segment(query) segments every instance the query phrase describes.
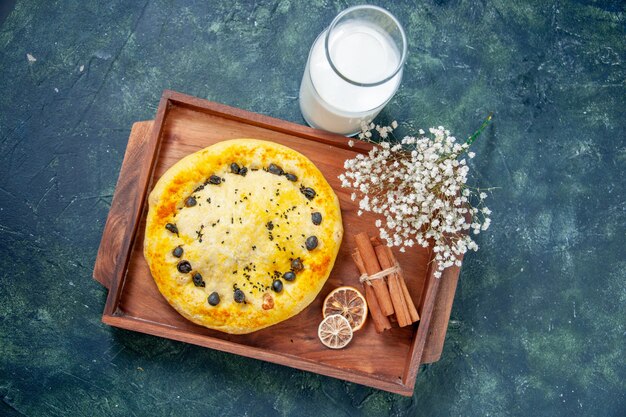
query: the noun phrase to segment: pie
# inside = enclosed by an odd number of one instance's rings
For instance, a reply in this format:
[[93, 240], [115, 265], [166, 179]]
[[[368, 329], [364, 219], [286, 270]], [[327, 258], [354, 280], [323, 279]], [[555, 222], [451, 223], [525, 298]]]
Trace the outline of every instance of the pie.
[[338, 199], [325, 178], [309, 159], [290, 148], [272, 142], [253, 139], [236, 139], [221, 142], [187, 156], [168, 169], [158, 181], [150, 194], [144, 245], [144, 254], [159, 290], [165, 298], [182, 316], [202, 326], [233, 334], [245, 334], [276, 324], [299, 313], [314, 300], [329, 276], [341, 243], [343, 231]]

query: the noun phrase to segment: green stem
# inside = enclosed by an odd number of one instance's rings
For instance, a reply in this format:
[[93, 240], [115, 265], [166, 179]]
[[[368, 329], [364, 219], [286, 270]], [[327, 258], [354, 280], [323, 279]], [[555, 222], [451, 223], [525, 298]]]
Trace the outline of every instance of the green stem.
[[490, 112], [481, 125], [464, 143], [468, 146], [458, 154], [449, 154], [443, 155], [436, 161], [439, 163], [447, 159], [455, 159], [469, 150], [469, 146], [478, 138], [491, 121], [493, 117], [493, 112]]
[[475, 131], [470, 137], [469, 136], [465, 143], [469, 146], [479, 137], [492, 119], [493, 117], [493, 112], [490, 112], [489, 114], [478, 129], [479, 130]]

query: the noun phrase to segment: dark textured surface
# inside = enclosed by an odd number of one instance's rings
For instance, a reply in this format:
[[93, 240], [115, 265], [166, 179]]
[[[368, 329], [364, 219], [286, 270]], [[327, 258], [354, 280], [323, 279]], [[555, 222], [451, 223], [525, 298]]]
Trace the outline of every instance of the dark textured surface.
[[490, 205], [494, 212], [492, 228], [479, 239], [481, 251], [466, 257], [442, 360], [422, 369], [413, 398], [405, 398], [337, 380], [175, 342], [107, 327], [100, 322], [106, 292], [90, 275], [132, 122], [153, 118], [161, 91], [167, 88], [301, 123], [297, 100], [300, 77], [311, 42], [336, 13], [352, 2], [338, 1], [148, 1], [32, 1], [0, 2], [0, 415], [121, 415], [377, 416], [398, 415], [622, 416], [626, 414], [626, 15], [623, 1], [535, 0], [389, 2], [385, 5], [403, 21], [411, 43], [402, 88], [383, 116], [421, 127], [444, 124], [460, 136], [468, 135], [491, 109], [496, 121], [476, 143], [475, 174], [481, 185], [497, 187]]

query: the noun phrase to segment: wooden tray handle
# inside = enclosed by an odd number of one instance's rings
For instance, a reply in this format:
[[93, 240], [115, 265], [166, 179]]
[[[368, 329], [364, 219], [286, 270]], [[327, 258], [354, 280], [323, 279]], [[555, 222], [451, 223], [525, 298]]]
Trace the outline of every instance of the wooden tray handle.
[[458, 267], [454, 266], [445, 270], [440, 280], [440, 286], [437, 294], [425, 345], [422, 355], [421, 363], [432, 363], [438, 361], [441, 357], [455, 294], [460, 272]]
[[93, 272], [93, 278], [107, 288], [110, 288], [110, 280], [114, 273], [114, 268], [120, 261], [120, 250], [129, 226], [132, 213], [128, 208], [126, 196], [135, 195], [140, 173], [139, 167], [143, 164], [144, 152], [144, 146], [149, 138], [152, 127], [154, 121], [142, 121], [133, 124], [127, 146], [108, 216], [104, 229]]

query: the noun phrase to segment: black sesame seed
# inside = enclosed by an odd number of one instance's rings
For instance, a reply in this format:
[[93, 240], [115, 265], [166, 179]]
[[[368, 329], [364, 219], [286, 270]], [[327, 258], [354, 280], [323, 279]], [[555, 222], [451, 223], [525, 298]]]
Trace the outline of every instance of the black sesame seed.
[[240, 168], [237, 163], [231, 163], [230, 165], [230, 169], [233, 174], [239, 174], [240, 172]]
[[274, 229], [274, 225], [272, 221], [270, 221], [266, 223], [266, 227], [268, 230], [272, 230]]
[[316, 195], [316, 191], [309, 187], [301, 187], [300, 190], [303, 195], [309, 200], [312, 200]]
[[214, 292], [210, 294], [208, 298], [208, 302], [211, 306], [215, 306], [219, 304], [220, 300], [219, 294], [216, 292]]
[[300, 258], [296, 258], [291, 261], [291, 267], [293, 271], [297, 272], [301, 271], [304, 267], [304, 266]]
[[196, 287], [205, 287], [205, 283], [201, 274], [199, 273], [194, 273], [192, 277], [193, 282]]
[[196, 205], [197, 203], [196, 199], [192, 196], [189, 196], [185, 201], [185, 206], [188, 207], [192, 207]]
[[272, 288], [275, 292], [279, 293], [282, 291], [283, 287], [282, 281], [281, 281], [278, 279], [277, 279], [272, 282]]
[[310, 251], [315, 249], [318, 245], [318, 240], [316, 236], [311, 236], [306, 239], [305, 243], [307, 250], [309, 250]]
[[283, 169], [279, 166], [272, 163], [272, 164], [269, 165], [268, 172], [269, 172], [276, 175], [283, 175], [284, 173]]
[[177, 266], [178, 271], [182, 273], [189, 273], [192, 269], [192, 268], [189, 262], [185, 260], [181, 261], [180, 261]]
[[171, 223], [167, 223], [165, 226], [166, 229], [172, 233], [178, 234], [178, 230], [176, 225]]
[[296, 277], [295, 273], [291, 271], [290, 271], [283, 273], [283, 278], [288, 281], [294, 281]]
[[291, 173], [289, 173], [285, 174], [285, 176], [288, 180], [293, 182], [297, 181], [297, 176]]
[[177, 246], [172, 252], [173, 256], [180, 258], [184, 252], [181, 246]]
[[312, 222], [315, 225], [320, 225], [322, 221], [322, 217], [321, 213], [317, 212], [315, 212], [311, 214]]
[[240, 172], [239, 170], [239, 175], [243, 176], [245, 177], [248, 171], [248, 168], [244, 167], [241, 167]]
[[238, 303], [241, 303], [245, 301], [245, 295], [243, 291], [237, 288], [234, 291], [234, 301]]
[[221, 183], [222, 182], [222, 178], [216, 175], [211, 175], [209, 179], [209, 183], [215, 185], [217, 185]]

